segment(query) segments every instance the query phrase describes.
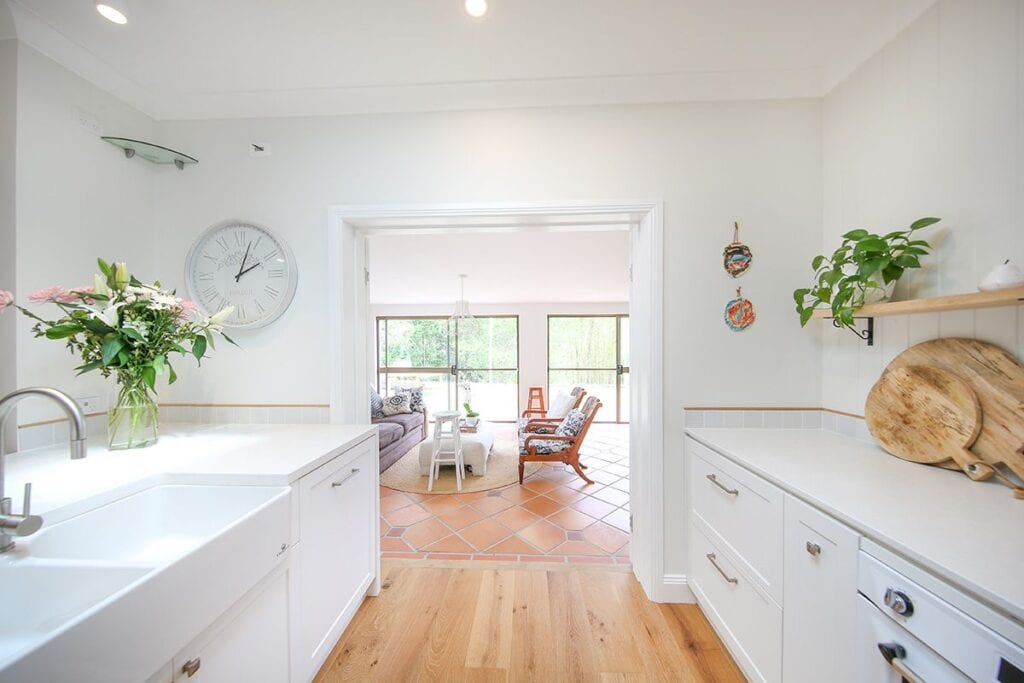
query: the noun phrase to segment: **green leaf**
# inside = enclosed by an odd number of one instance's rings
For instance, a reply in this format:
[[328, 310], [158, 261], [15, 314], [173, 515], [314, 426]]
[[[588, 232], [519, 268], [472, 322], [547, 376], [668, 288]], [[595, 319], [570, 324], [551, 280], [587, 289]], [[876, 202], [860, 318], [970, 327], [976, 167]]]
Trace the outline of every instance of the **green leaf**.
[[903, 255], [896, 258], [894, 261], [897, 265], [905, 269], [908, 268], [920, 268], [920, 263], [917, 257], [913, 255]]
[[165, 372], [166, 368], [165, 357], [161, 355], [153, 359], [152, 366], [157, 375], [161, 375]]
[[814, 312], [814, 308], [807, 308], [800, 312], [800, 321], [801, 327], [804, 327], [812, 317]]
[[241, 348], [232, 338], [222, 332], [221, 331], [221, 336], [227, 341], [231, 344], [239, 348]]
[[198, 334], [193, 340], [192, 349], [192, 355], [200, 362], [205, 353], [207, 345], [207, 341], [205, 337]]
[[77, 324], [59, 324], [51, 327], [46, 330], [45, 335], [48, 339], [60, 339], [73, 336], [81, 331], [81, 326]]
[[802, 288], [794, 291], [793, 294], [794, 301], [799, 304], [802, 304], [806, 296], [810, 294], [811, 290], [807, 288]]
[[926, 255], [929, 253], [927, 249], [925, 249], [918, 247], [908, 246], [902, 250], [902, 254], [921, 255]]
[[888, 249], [888, 244], [882, 239], [878, 237], [869, 237], [859, 241], [855, 249], [855, 253], [862, 254], [866, 252], [886, 252]]
[[939, 222], [942, 218], [932, 217], [926, 217], [918, 219], [911, 224], [909, 229], [912, 231], [918, 230], [929, 226]]
[[112, 276], [113, 271], [110, 265], [101, 258], [97, 258], [97, 263], [100, 270], [102, 274], [108, 278]]
[[132, 328], [127, 327], [123, 327], [121, 331], [123, 335], [135, 341], [144, 342], [145, 340], [143, 336], [136, 330]]
[[823, 255], [817, 255], [812, 261], [811, 266], [812, 264], [812, 269], [816, 271], [819, 267], [820, 268], [826, 257]]
[[104, 335], [114, 332], [113, 328], [112, 328], [102, 321], [95, 318], [88, 317], [81, 319], [81, 325], [93, 333]]
[[212, 350], [216, 350], [214, 337], [212, 332], [208, 329], [205, 330], [205, 335], [208, 345]]
[[856, 241], [860, 240], [866, 237], [870, 234], [867, 230], [863, 229], [855, 229], [844, 234], [843, 237], [846, 239]]
[[119, 354], [125, 346], [124, 342], [119, 336], [113, 335], [109, 335], [102, 346], [102, 361], [103, 365], [109, 365]]
[[81, 375], [85, 373], [99, 368], [103, 366], [102, 361], [93, 361], [77, 367], [77, 375]]
[[177, 375], [175, 371], [169, 362], [166, 366], [169, 372], [168, 384], [173, 384], [177, 379]]
[[151, 389], [155, 389], [155, 383], [157, 374], [154, 368], [150, 365], [142, 366], [142, 378], [146, 385]]
[[831, 289], [827, 288], [819, 288], [815, 294], [820, 301], [824, 303], [830, 303], [832, 295]]

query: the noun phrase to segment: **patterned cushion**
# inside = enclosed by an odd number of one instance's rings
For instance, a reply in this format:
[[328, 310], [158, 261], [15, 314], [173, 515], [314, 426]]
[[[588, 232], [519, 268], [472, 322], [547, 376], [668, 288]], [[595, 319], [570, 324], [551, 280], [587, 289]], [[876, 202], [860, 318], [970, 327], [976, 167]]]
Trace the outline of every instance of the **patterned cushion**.
[[[567, 449], [570, 445], [568, 441], [552, 440], [535, 439], [529, 442], [529, 447], [534, 449], [537, 454], [552, 454]], [[528, 454], [526, 440], [531, 434], [524, 432], [520, 434], [520, 454]]]
[[383, 416], [383, 400], [375, 388], [370, 384], [370, 399], [371, 417], [376, 418]]
[[383, 406], [382, 410], [385, 416], [390, 416], [405, 413], [411, 413], [411, 395], [407, 392], [403, 392], [392, 396], [389, 396], [383, 400]]
[[585, 421], [585, 414], [580, 410], [575, 409], [570, 412], [556, 429], [554, 433], [561, 436], [577, 436], [580, 432]]
[[424, 407], [423, 396], [424, 385], [417, 385], [415, 386], [399, 386], [396, 391], [398, 393], [409, 393], [411, 397], [411, 403], [410, 407], [413, 412], [423, 412]]
[[[530, 430], [531, 433], [553, 433], [553, 428], [546, 426], [539, 426], [535, 425]], [[519, 418], [517, 422], [519, 432], [523, 432], [526, 428], [528, 424], [533, 418]]]

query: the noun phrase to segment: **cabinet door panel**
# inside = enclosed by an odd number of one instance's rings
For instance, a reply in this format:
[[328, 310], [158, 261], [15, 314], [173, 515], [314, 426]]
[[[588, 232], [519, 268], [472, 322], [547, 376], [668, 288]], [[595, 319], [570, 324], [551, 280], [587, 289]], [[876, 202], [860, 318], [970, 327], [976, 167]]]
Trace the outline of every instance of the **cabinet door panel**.
[[859, 537], [854, 531], [787, 494], [785, 502], [784, 566], [784, 643], [783, 680], [794, 683], [829, 680], [838, 683], [853, 680], [855, 669], [857, 593], [857, 572]]
[[311, 473], [300, 481], [300, 539], [297, 555], [297, 568], [293, 592], [296, 604], [293, 615], [296, 637], [296, 678], [310, 679], [332, 648], [345, 623], [360, 603], [376, 571], [377, 507], [377, 454], [372, 441], [363, 444]]

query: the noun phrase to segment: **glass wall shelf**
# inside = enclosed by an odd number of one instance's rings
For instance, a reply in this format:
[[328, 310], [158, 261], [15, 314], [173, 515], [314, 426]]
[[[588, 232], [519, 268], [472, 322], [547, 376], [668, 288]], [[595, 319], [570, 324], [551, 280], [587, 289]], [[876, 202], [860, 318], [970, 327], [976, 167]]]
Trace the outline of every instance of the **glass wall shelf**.
[[102, 139], [122, 149], [126, 158], [130, 159], [137, 155], [155, 164], [173, 164], [180, 170], [187, 164], [199, 163], [197, 159], [188, 155], [166, 147], [142, 141], [127, 138], [104, 136]]

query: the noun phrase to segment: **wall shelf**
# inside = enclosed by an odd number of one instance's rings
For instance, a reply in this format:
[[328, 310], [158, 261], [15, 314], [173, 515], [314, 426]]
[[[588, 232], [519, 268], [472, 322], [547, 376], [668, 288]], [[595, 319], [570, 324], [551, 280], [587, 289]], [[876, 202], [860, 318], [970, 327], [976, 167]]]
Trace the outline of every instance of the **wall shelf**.
[[199, 163], [197, 159], [191, 156], [172, 149], [151, 143], [126, 138], [103, 136], [103, 140], [122, 149], [126, 158], [130, 159], [137, 155], [155, 164], [174, 164], [180, 171], [187, 164]]
[[[997, 290], [976, 292], [903, 301], [892, 301], [866, 305], [854, 312], [856, 317], [865, 318], [958, 310], [990, 308], [1013, 305], [1024, 302], [1024, 286]], [[832, 312], [828, 309], [819, 309], [813, 314], [813, 318], [832, 318]]]

